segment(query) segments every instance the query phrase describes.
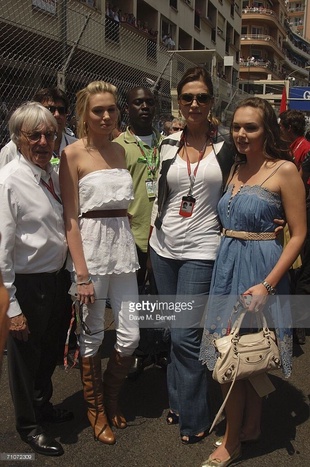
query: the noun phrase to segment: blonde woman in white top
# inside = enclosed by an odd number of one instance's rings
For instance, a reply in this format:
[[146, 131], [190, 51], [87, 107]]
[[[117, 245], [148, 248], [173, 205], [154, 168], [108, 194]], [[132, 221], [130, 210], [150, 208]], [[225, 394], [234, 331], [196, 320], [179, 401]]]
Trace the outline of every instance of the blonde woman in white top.
[[[115, 444], [115, 436], [108, 423], [118, 428], [125, 428], [127, 423], [118, 406], [118, 396], [123, 382], [132, 363], [132, 354], [139, 342], [139, 331], [138, 324], [128, 321], [128, 299], [138, 301], [138, 291], [135, 271], [139, 268], [134, 241], [127, 216], [127, 207], [134, 197], [131, 177], [126, 168], [124, 150], [119, 144], [112, 142], [110, 136], [117, 123], [118, 116], [116, 88], [109, 83], [99, 81], [91, 83], [84, 89], [78, 92], [76, 113], [79, 118], [78, 132], [80, 139], [65, 149], [62, 154], [60, 172], [61, 193], [63, 198], [66, 233], [70, 254], [67, 265], [77, 285], [77, 298], [81, 305], [82, 329], [80, 336], [80, 352], [81, 372], [85, 399], [88, 406], [88, 418], [94, 430], [95, 438], [106, 444]], [[104, 386], [101, 377], [101, 358], [98, 352], [104, 336], [104, 322], [105, 300], [109, 295], [115, 319], [116, 335], [116, 343], [104, 375]], [[107, 409], [108, 421], [105, 413]]]

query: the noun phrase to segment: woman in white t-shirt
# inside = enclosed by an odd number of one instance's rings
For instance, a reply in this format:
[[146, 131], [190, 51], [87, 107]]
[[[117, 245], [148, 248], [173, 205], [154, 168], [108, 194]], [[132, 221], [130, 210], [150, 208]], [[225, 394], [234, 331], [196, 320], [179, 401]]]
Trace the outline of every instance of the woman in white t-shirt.
[[217, 214], [217, 205], [222, 193], [222, 187], [233, 163], [233, 153], [229, 145], [224, 141], [216, 143], [217, 129], [211, 111], [214, 102], [212, 81], [208, 72], [202, 66], [188, 69], [177, 86], [179, 108], [186, 121], [185, 129], [166, 138], [161, 145], [161, 167], [158, 183], [158, 196], [154, 206], [152, 219], [155, 223], [150, 240], [150, 255], [156, 283], [161, 300], [166, 296], [167, 301], [171, 303], [171, 296], [186, 307], [171, 317], [171, 357], [168, 365], [167, 376], [170, 409], [166, 419], [169, 425], [179, 423], [182, 444], [192, 444], [200, 441], [204, 438], [211, 423], [207, 399], [207, 381], [206, 372], [199, 360], [201, 333], [200, 325], [210, 285], [213, 267], [220, 239], [220, 226]]

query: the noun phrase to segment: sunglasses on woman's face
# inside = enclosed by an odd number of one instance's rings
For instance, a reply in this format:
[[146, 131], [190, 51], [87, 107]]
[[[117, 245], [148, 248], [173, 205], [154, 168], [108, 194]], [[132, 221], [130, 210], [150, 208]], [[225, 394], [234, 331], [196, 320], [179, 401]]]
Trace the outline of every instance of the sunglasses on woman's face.
[[190, 93], [185, 93], [180, 95], [179, 100], [182, 105], [191, 105], [194, 100], [200, 105], [206, 105], [212, 100], [212, 96], [210, 94], [206, 93], [200, 93], [195, 95]]

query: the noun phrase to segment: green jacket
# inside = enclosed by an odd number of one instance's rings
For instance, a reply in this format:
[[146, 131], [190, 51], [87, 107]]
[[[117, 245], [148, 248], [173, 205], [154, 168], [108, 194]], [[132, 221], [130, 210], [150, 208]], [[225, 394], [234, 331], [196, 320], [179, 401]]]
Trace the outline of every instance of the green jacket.
[[[136, 139], [127, 126], [126, 131], [118, 136], [114, 141], [118, 143], [125, 148], [127, 167], [133, 179], [134, 195], [134, 201], [129, 205], [128, 212], [132, 217], [131, 222], [132, 232], [134, 236], [136, 245], [144, 252], [147, 252], [149, 234], [150, 230], [150, 223], [151, 215], [154, 199], [150, 199], [147, 194], [146, 187], [146, 181], [148, 178], [148, 171], [146, 162], [142, 162], [143, 158]], [[159, 144], [163, 138], [157, 130], [153, 129], [158, 143]], [[146, 145], [144, 145], [147, 149], [151, 149]]]

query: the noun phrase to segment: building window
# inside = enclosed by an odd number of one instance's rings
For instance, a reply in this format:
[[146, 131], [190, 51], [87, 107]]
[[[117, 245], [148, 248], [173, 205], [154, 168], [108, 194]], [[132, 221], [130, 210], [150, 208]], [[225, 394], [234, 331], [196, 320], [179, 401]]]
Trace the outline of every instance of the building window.
[[200, 29], [200, 20], [201, 18], [200, 11], [196, 10], [195, 11], [194, 23], [195, 27], [198, 27], [196, 28]]
[[85, 4], [91, 7], [96, 8], [97, 4], [96, 6], [97, 0], [79, 0], [80, 2]]
[[177, 10], [177, 0], [170, 0], [170, 7], [175, 8], [173, 9]]

